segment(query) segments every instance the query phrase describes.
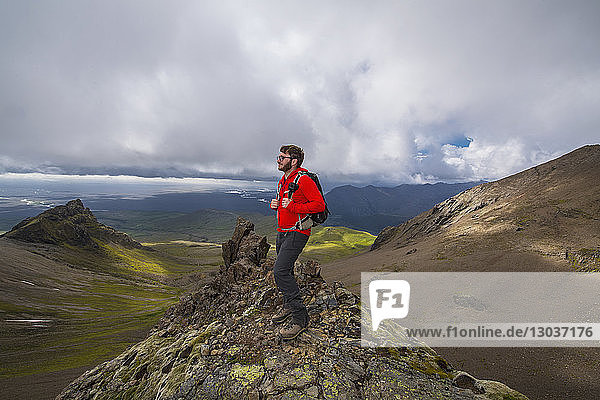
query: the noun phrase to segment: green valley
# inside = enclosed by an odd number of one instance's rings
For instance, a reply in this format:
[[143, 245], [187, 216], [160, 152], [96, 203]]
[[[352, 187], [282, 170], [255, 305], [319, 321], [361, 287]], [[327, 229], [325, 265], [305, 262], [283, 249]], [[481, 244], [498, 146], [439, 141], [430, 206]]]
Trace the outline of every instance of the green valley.
[[[64, 385], [71, 379], [63, 371], [88, 368], [109, 359], [144, 338], [169, 307], [177, 302], [184, 293], [200, 290], [210, 276], [214, 275], [223, 262], [220, 243], [231, 237], [238, 218], [237, 213], [211, 210], [201, 210], [193, 213], [132, 211], [98, 212], [94, 214], [79, 201], [73, 201], [21, 222], [0, 238], [0, 287], [3, 294], [0, 307], [0, 384], [6, 387], [5, 393], [20, 393], [33, 382], [65, 379]], [[326, 262], [368, 249], [376, 238], [371, 234], [342, 227], [319, 227], [314, 228], [302, 258]], [[256, 214], [241, 214], [254, 223], [258, 234], [266, 235], [271, 246], [270, 255], [275, 256], [275, 222], [273, 217]], [[40, 384], [36, 393], [45, 393], [46, 387]]]
[[214, 245], [197, 246], [173, 243], [166, 248], [160, 245], [137, 249], [128, 248], [112, 243], [99, 243], [100, 251], [39, 244], [25, 244], [2, 238], [0, 245], [2, 256], [0, 262], [3, 297], [0, 303], [1, 325], [0, 341], [3, 350], [0, 354], [0, 379], [16, 376], [42, 373], [96, 364], [113, 356], [144, 336], [170, 305], [174, 304], [185, 291], [200, 286], [210, 271], [214, 269], [221, 247]]

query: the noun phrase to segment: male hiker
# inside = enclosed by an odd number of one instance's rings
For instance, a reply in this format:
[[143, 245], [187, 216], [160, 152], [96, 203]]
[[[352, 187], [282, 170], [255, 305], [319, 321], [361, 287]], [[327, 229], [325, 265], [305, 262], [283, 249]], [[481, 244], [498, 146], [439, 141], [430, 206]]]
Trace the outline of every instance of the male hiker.
[[283, 145], [277, 160], [278, 169], [284, 173], [278, 184], [277, 198], [271, 201], [271, 208], [277, 210], [277, 221], [278, 225], [276, 243], [277, 259], [273, 268], [273, 272], [276, 285], [283, 296], [284, 306], [272, 319], [275, 323], [282, 323], [292, 316], [291, 323], [281, 329], [280, 333], [283, 339], [288, 340], [295, 338], [305, 329], [309, 321], [309, 316], [294, 275], [294, 264], [307, 242], [310, 235], [310, 228], [303, 230], [298, 226], [294, 226], [308, 213], [317, 213], [325, 210], [325, 202], [314, 181], [307, 175], [301, 175], [297, 182], [297, 188], [294, 184], [295, 178], [299, 172], [307, 172], [307, 170], [301, 167], [304, 157], [303, 149], [295, 145]]

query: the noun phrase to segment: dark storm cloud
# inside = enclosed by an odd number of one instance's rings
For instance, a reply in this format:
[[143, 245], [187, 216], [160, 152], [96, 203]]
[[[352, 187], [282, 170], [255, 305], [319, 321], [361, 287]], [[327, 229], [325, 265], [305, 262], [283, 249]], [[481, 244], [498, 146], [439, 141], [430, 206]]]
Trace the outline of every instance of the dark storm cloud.
[[[298, 143], [306, 149], [308, 166], [336, 179], [400, 182], [498, 178], [597, 140], [599, 122], [600, 57], [597, 48], [599, 6], [597, 2], [376, 2], [233, 2], [64, 1], [58, 2], [3, 2], [0, 6], [0, 136], [0, 170], [63, 172], [136, 171], [140, 174], [269, 176], [276, 173], [273, 158], [281, 143]], [[451, 145], [468, 137], [473, 140], [467, 148]]]

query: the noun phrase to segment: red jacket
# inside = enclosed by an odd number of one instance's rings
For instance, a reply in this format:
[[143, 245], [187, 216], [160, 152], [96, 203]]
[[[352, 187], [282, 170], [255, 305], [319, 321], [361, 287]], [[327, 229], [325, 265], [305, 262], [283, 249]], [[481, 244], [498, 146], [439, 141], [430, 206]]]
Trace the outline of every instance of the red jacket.
[[[278, 231], [282, 232], [282, 229], [293, 227], [296, 223], [308, 213], [315, 213], [325, 211], [325, 202], [315, 183], [309, 176], [305, 175], [301, 176], [298, 181], [299, 189], [294, 192], [292, 196], [292, 202], [285, 208], [281, 206], [281, 199], [288, 196], [288, 187], [290, 183], [294, 181], [296, 176], [299, 171], [308, 171], [303, 168], [298, 168], [292, 172], [286, 180], [285, 173], [280, 180], [278, 186], [280, 190], [278, 194], [279, 199], [277, 213]], [[294, 230], [310, 236], [311, 228], [304, 230]]]

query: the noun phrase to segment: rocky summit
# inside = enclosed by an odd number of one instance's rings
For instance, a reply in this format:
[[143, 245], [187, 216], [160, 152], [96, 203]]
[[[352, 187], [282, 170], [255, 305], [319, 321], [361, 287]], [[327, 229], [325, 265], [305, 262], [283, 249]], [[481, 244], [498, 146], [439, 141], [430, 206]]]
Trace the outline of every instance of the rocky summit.
[[115, 359], [106, 362], [87, 372], [64, 389], [56, 399], [361, 399], [526, 399], [523, 395], [498, 382], [478, 380], [467, 374], [456, 370], [430, 348], [361, 348], [360, 343], [360, 317], [359, 298], [338, 283], [328, 283], [321, 277], [319, 265], [314, 262], [296, 263], [295, 270], [311, 319], [309, 329], [290, 342], [283, 342], [278, 334], [279, 326], [271, 322], [271, 317], [281, 305], [281, 298], [274, 283], [271, 270], [274, 260], [266, 257], [269, 247], [265, 238], [255, 234], [251, 223], [240, 218], [232, 238], [223, 247], [224, 264], [211, 282], [200, 291], [187, 295], [167, 312], [145, 340], [131, 347]]
[[116, 243], [131, 248], [141, 248], [142, 245], [125, 234], [98, 222], [90, 209], [85, 207], [80, 199], [70, 201], [65, 205], [61, 205], [48, 210], [36, 216], [25, 219], [2, 236], [28, 243], [42, 243], [60, 245], [68, 245], [83, 248], [98, 248], [98, 241]]

